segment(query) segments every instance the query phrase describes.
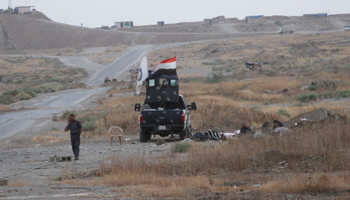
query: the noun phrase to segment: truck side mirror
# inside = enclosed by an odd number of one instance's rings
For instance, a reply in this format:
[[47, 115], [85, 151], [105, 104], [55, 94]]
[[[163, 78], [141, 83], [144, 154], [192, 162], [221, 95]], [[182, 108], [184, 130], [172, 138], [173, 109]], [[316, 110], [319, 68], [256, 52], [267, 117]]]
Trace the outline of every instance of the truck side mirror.
[[197, 103], [193, 102], [191, 104], [191, 110], [196, 110], [197, 108], [196, 104]]
[[135, 111], [141, 111], [141, 109], [140, 104], [135, 104]]

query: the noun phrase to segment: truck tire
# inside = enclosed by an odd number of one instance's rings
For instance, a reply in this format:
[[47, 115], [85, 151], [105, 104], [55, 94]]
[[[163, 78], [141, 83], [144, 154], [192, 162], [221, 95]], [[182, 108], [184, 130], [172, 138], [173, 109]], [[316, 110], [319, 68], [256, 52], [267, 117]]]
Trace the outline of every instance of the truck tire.
[[147, 135], [147, 140], [151, 140], [151, 136], [152, 136], [149, 132]]
[[141, 130], [140, 131], [140, 142], [147, 142], [147, 136], [145, 132]]

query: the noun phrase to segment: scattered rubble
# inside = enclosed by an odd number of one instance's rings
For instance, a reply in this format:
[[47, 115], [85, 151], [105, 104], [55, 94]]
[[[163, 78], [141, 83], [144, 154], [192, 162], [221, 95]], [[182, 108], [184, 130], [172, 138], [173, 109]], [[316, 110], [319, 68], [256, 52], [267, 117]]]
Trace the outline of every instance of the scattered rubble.
[[211, 53], [218, 53], [222, 51], [222, 49], [220, 48], [218, 48], [213, 50], [212, 49]]

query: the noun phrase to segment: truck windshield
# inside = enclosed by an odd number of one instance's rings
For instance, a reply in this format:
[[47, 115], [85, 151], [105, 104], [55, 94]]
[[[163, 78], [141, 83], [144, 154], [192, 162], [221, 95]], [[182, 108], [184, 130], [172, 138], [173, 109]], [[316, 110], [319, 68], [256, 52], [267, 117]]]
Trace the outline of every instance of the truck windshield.
[[[158, 102], [145, 104], [143, 107], [151, 107], [149, 108], [154, 109], [158, 110], [158, 108], [163, 108], [163, 110], [167, 110], [182, 109], [186, 109], [186, 106], [182, 98], [179, 95], [179, 101], [178, 103], [172, 102]], [[149, 106], [144, 106], [147, 105]]]

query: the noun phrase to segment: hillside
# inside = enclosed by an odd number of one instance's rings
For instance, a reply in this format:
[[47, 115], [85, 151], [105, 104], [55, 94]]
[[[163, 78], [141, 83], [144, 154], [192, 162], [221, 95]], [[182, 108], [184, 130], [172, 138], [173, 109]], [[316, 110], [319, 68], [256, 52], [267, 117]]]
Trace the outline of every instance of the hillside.
[[261, 35], [275, 35], [277, 26], [296, 23], [299, 33], [310, 31], [329, 30], [340, 30], [344, 24], [350, 23], [350, 15], [333, 15], [328, 18], [318, 19], [310, 19], [302, 17], [290, 17], [278, 16], [266, 17], [264, 23], [258, 24], [245, 24], [244, 21], [236, 19], [226, 19], [226, 23], [222, 24], [214, 24], [211, 26], [206, 26], [201, 22], [182, 23], [166, 25], [162, 27], [154, 26], [137, 26], [131, 29], [117, 30], [109, 30], [95, 29], [64, 24], [51, 21], [50, 19], [40, 12], [29, 15], [12, 15], [4, 14], [0, 15], [0, 50], [22, 50], [35, 49], [72, 48], [90, 47], [111, 46], [123, 44], [129, 45], [138, 44], [156, 44], [205, 40], [245, 37], [253, 37]]

